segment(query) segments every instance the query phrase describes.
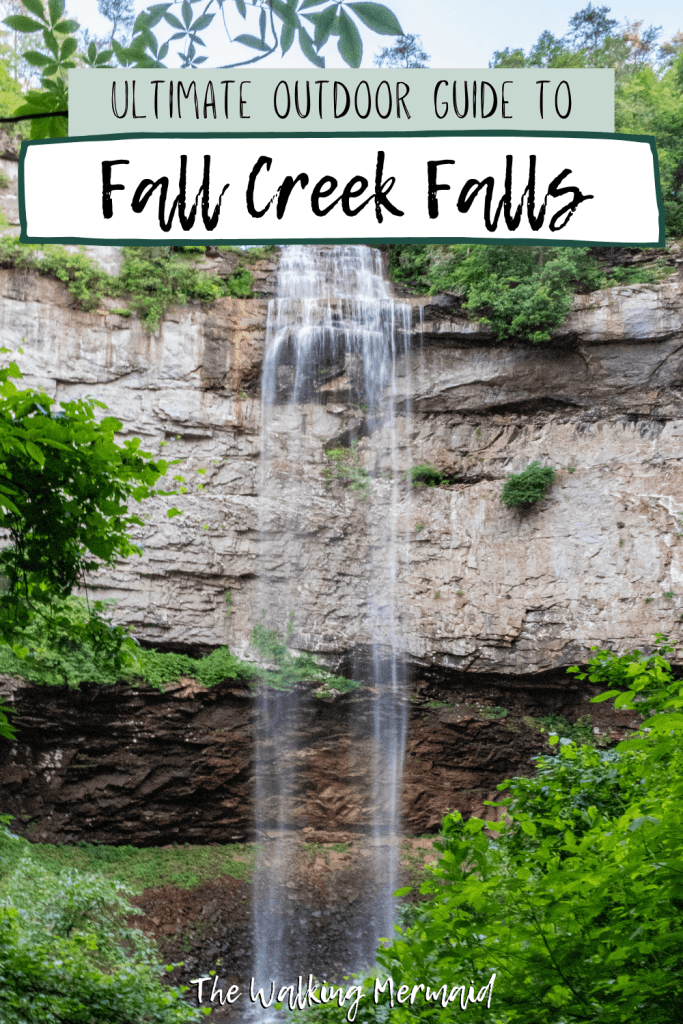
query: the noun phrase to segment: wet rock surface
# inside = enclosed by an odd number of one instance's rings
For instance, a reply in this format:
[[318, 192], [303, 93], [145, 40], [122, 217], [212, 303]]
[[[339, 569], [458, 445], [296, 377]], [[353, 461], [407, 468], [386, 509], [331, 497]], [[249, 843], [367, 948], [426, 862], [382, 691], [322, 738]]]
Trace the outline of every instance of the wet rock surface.
[[[145, 688], [84, 686], [79, 689], [40, 687], [4, 676], [0, 686], [0, 699], [16, 709], [17, 742], [0, 746], [0, 798], [4, 812], [14, 814], [14, 830], [34, 841], [74, 843], [79, 841], [146, 846], [174, 843], [229, 843], [261, 838], [254, 830], [256, 698], [250, 693], [224, 684], [207, 691], [188, 679], [166, 694]], [[531, 756], [548, 748], [537, 719], [554, 712], [572, 722], [588, 713], [604, 742], [621, 738], [636, 721], [630, 712], [615, 712], [609, 704], [588, 704], [589, 693], [563, 674], [511, 683], [501, 677], [484, 684], [461, 674], [445, 680], [415, 679], [407, 697], [410, 708], [403, 782], [403, 829], [412, 836], [438, 830], [446, 809], [484, 815], [484, 800], [496, 796], [496, 785], [505, 777], [532, 771]], [[372, 705], [369, 692], [362, 689], [330, 700], [316, 698], [309, 689], [301, 694], [300, 741], [296, 746], [300, 787], [293, 809], [293, 827], [324, 836], [337, 831], [364, 836], [370, 826], [371, 766], [362, 749]], [[286, 766], [266, 759], [261, 770], [267, 775], [286, 770]]]

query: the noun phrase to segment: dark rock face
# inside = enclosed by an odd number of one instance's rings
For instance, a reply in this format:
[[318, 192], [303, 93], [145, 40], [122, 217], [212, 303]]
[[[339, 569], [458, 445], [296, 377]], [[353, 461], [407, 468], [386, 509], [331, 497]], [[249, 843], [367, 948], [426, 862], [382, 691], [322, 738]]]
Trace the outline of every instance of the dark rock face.
[[[14, 817], [14, 830], [35, 841], [154, 845], [169, 843], [225, 843], [255, 838], [253, 802], [255, 785], [254, 746], [259, 723], [254, 695], [226, 684], [207, 690], [187, 679], [167, 693], [124, 686], [40, 687], [4, 676], [0, 698], [16, 708], [17, 743], [0, 745], [0, 806]], [[588, 694], [562, 673], [529, 680], [492, 679], [491, 684], [474, 683], [463, 676], [412, 684], [403, 791], [404, 832], [415, 835], [436, 831], [446, 810], [460, 809], [465, 815], [485, 813], [483, 801], [496, 796], [496, 784], [509, 775], [530, 773], [532, 755], [548, 749], [534, 719], [553, 712], [573, 721], [589, 712], [604, 738], [618, 738], [636, 721], [630, 712], [614, 712], [609, 704], [588, 705]], [[307, 691], [298, 695], [301, 736], [296, 749], [298, 788], [291, 828], [323, 836], [335, 831], [363, 835], [370, 821], [370, 759], [365, 756], [371, 705], [369, 691], [363, 689], [330, 700], [317, 698]], [[274, 762], [263, 766], [265, 773], [285, 772], [288, 765]], [[493, 718], [499, 707], [508, 711], [505, 718]], [[286, 694], [272, 699], [291, 700]]]

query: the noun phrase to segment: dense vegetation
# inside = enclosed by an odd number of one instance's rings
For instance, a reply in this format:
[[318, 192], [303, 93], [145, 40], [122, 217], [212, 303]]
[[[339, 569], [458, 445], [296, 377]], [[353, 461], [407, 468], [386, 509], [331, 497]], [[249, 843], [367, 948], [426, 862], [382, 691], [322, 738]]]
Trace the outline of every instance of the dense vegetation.
[[126, 308], [112, 310], [126, 316], [136, 312], [148, 332], [157, 330], [165, 312], [172, 305], [184, 305], [189, 301], [210, 302], [224, 296], [246, 298], [253, 295], [250, 265], [268, 250], [260, 248], [247, 251], [235, 250], [239, 259], [234, 270], [225, 277], [199, 270], [197, 263], [202, 260], [206, 247], [127, 247], [123, 249], [123, 261], [119, 275], [110, 275], [83, 251], [71, 252], [61, 245], [38, 246], [23, 244], [14, 236], [0, 237], [0, 266], [30, 268], [63, 281], [77, 304], [85, 310], [97, 310], [105, 296], [125, 299]]
[[[331, 673], [306, 652], [293, 654], [288, 647], [293, 631], [293, 615], [289, 621], [285, 637], [257, 622], [250, 642], [261, 658], [261, 664], [236, 658], [225, 645], [207, 655], [196, 658], [183, 653], [163, 652], [139, 647], [123, 628], [112, 626], [109, 616], [113, 602], [90, 601], [73, 595], [62, 599], [55, 596], [41, 602], [40, 607], [28, 609], [25, 628], [13, 630], [13, 644], [0, 644], [0, 672], [21, 677], [38, 684], [75, 687], [87, 682], [110, 686], [117, 682], [149, 686], [161, 690], [185, 677], [193, 678], [207, 688], [223, 682], [234, 681], [253, 687], [261, 683], [278, 690], [288, 690], [298, 682], [318, 683], [318, 696], [349, 691], [359, 686], [357, 682]], [[101, 642], [100, 634], [109, 630], [110, 644]]]
[[[25, 641], [36, 628], [41, 636], [40, 645], [49, 645], [56, 636], [68, 635], [70, 644], [88, 647], [95, 658], [120, 671], [133, 655], [134, 641], [105, 619], [96, 605], [82, 618], [66, 615], [68, 599], [75, 587], [85, 582], [85, 574], [142, 550], [131, 540], [130, 531], [144, 521], [129, 509], [129, 502], [176, 493], [156, 487], [170, 465], [142, 450], [138, 437], [116, 444], [115, 436], [123, 424], [112, 416], [97, 419], [96, 411], [107, 407], [90, 398], [58, 403], [44, 392], [31, 389], [19, 390], [13, 381], [22, 377], [18, 366], [13, 362], [0, 369], [0, 527], [9, 541], [0, 552], [0, 574], [4, 585], [0, 594], [0, 649], [7, 645], [8, 656], [23, 660], [33, 653]], [[0, 734], [11, 735], [4, 712], [0, 710]], [[180, 511], [171, 507], [166, 513], [171, 518]]]
[[[596, 651], [587, 673], [573, 670], [579, 677], [611, 687], [596, 700], [616, 698], [614, 705], [647, 714], [643, 733], [606, 752], [551, 735], [558, 755], [538, 757], [536, 777], [507, 780], [497, 788], [506, 790], [501, 821], [463, 820], [458, 813], [446, 815], [443, 834], [436, 846], [441, 856], [421, 891], [430, 900], [409, 907], [395, 940], [379, 952], [380, 977], [392, 976], [396, 990], [405, 985], [403, 1003], [390, 1008], [388, 990], [373, 1003], [374, 976], [363, 979], [364, 993], [356, 1020], [364, 1023], [412, 1020], [445, 1024], [469, 997], [468, 1020], [505, 1024], [630, 1024], [635, 1020], [671, 1024], [680, 1019], [683, 970], [683, 828], [679, 811], [683, 788], [683, 757], [680, 744], [683, 733], [683, 683], [675, 678], [666, 657], [673, 649], [659, 636], [653, 654]], [[339, 1008], [294, 1015], [319, 1022], [344, 1019]], [[491, 1004], [472, 1002], [495, 974]], [[427, 1000], [415, 985], [427, 985], [439, 998]]]
[[[571, 309], [572, 294], [629, 282], [655, 282], [671, 271], [662, 256], [627, 267], [606, 265], [609, 250], [599, 249], [398, 244], [388, 246], [391, 279], [417, 293], [456, 292], [471, 315], [490, 324], [496, 338], [521, 337], [537, 343], [548, 340], [553, 330], [561, 324]], [[618, 133], [655, 135], [657, 143], [667, 236], [671, 238], [683, 236], [683, 32], [657, 47], [658, 30], [635, 21], [620, 27], [606, 6], [595, 8], [590, 4], [571, 18], [567, 34], [561, 39], [546, 30], [529, 52], [509, 47], [492, 55], [491, 67], [574, 68], [614, 67], [615, 71], [615, 128]]]
[[[56, 872], [42, 868], [25, 842], [14, 837], [0, 824], [0, 872], [4, 875], [0, 887], [0, 1014], [3, 1024], [143, 1024], [172, 1024], [202, 1020], [203, 1014], [184, 1001], [182, 988], [162, 984], [163, 969], [153, 942], [140, 930], [127, 923], [134, 912], [129, 901], [133, 891], [122, 883], [108, 880], [100, 874], [67, 869]], [[23, 856], [7, 871], [8, 862], [15, 861], [17, 844]]]

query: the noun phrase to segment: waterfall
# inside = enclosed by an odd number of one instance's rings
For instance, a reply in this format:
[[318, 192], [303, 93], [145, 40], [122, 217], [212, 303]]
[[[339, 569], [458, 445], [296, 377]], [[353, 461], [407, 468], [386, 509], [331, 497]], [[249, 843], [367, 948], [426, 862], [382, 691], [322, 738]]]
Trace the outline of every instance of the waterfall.
[[[372, 777], [359, 797], [363, 810], [344, 819], [367, 846], [367, 868], [356, 931], [339, 939], [343, 970], [355, 969], [372, 962], [379, 937], [392, 935], [400, 851], [400, 805], [407, 699], [401, 659], [399, 573], [407, 558], [409, 495], [398, 435], [403, 431], [403, 460], [410, 435], [405, 382], [409, 364], [410, 306], [394, 301], [384, 277], [380, 252], [364, 246], [284, 246], [279, 263], [277, 297], [270, 301], [262, 380], [261, 461], [259, 487], [259, 587], [264, 629], [277, 631], [292, 648], [324, 650], [325, 633], [343, 634], [344, 609], [332, 630], [317, 617], [315, 594], [319, 580], [307, 554], [307, 537], [335, 530], [342, 514], [357, 525], [363, 540], [355, 566], [358, 576], [354, 613], [362, 607], [362, 635], [345, 637], [361, 652], [347, 671], [364, 686], [366, 716], [349, 716], [347, 732], [329, 758], [345, 764], [349, 779]], [[324, 956], [309, 927], [311, 908], [295, 894], [302, 829], [309, 824], [305, 817], [306, 753], [311, 688], [296, 684], [288, 693], [260, 692], [256, 757], [256, 828], [263, 850], [255, 877], [255, 975], [257, 986], [290, 983], [299, 975], [323, 972]], [[339, 476], [353, 485], [344, 489], [335, 478], [334, 465], [344, 467]], [[331, 447], [338, 453], [336, 464], [325, 455]], [[348, 558], [339, 544], [336, 565]]]

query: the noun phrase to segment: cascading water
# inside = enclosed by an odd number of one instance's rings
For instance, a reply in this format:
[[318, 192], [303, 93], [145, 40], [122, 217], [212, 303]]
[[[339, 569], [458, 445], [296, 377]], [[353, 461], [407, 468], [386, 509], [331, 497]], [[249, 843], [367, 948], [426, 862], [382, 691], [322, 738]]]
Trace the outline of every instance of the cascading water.
[[[310, 582], [306, 540], [313, 530], [312, 517], [332, 521], [335, 501], [354, 502], [369, 541], [365, 553], [365, 575], [357, 600], [364, 610], [365, 634], [359, 646], [369, 653], [356, 661], [352, 674], [365, 685], [371, 710], [362, 722], [351, 718], [343, 752], [349, 779], [372, 777], [360, 799], [365, 811], [355, 821], [370, 850], [356, 933], [339, 938], [342, 969], [350, 970], [371, 962], [378, 938], [392, 934], [399, 856], [400, 798], [406, 718], [398, 616], [398, 568], [408, 540], [399, 523], [407, 521], [405, 503], [410, 500], [399, 465], [398, 418], [405, 423], [409, 410], [404, 402], [398, 409], [397, 372], [407, 373], [410, 338], [410, 306], [394, 302], [383, 276], [380, 253], [363, 246], [288, 246], [283, 249], [279, 266], [277, 298], [270, 303], [262, 382], [261, 472], [259, 494], [260, 580], [264, 628], [287, 635], [292, 647], [307, 648], [328, 631], [315, 615], [315, 601], [307, 601]], [[305, 765], [302, 757], [307, 725], [301, 708], [311, 689], [295, 687], [287, 693], [261, 692], [257, 744], [256, 827], [264, 849], [255, 878], [255, 977], [258, 985], [285, 984], [301, 975], [324, 973], [318, 946], [305, 928], [309, 911], [292, 893], [296, 847], [305, 826]], [[326, 491], [322, 471], [326, 463], [322, 440], [347, 449], [358, 489], [334, 496]], [[312, 462], [319, 465], [308, 476], [321, 482], [302, 489], [303, 466]], [[371, 465], [369, 478], [361, 471], [359, 441], [362, 435], [364, 460]], [[339, 435], [340, 408], [348, 414]]]

